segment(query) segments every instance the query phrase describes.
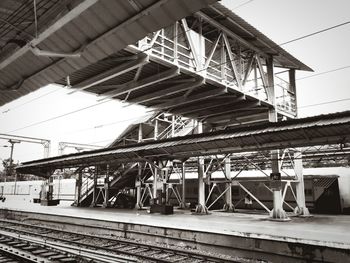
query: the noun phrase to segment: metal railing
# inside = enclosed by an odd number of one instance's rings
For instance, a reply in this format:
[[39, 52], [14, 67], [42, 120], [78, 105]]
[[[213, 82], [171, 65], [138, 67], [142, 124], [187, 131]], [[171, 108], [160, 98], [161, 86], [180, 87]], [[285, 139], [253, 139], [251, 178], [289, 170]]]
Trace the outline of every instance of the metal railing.
[[[176, 35], [172, 26], [159, 31], [152, 36], [149, 36], [141, 40], [138, 45], [141, 50], [146, 50], [149, 54], [167, 61], [191, 71], [233, 89], [239, 90], [246, 94], [254, 97], [262, 101], [269, 101], [267, 92], [260, 75], [253, 74], [253, 69], [250, 75], [255, 75], [249, 77], [241, 89], [238, 88], [238, 83], [234, 76], [227, 54], [219, 48], [215, 51], [206, 68], [203, 67], [208, 58], [208, 51], [214, 46], [214, 42], [204, 37], [204, 44], [205, 52], [196, 55], [201, 65], [196, 65], [196, 60], [190, 47], [186, 45], [186, 39], [185, 34], [181, 33]], [[294, 116], [296, 115], [296, 102], [295, 95], [290, 89], [288, 82], [275, 75], [276, 103], [278, 110]]]

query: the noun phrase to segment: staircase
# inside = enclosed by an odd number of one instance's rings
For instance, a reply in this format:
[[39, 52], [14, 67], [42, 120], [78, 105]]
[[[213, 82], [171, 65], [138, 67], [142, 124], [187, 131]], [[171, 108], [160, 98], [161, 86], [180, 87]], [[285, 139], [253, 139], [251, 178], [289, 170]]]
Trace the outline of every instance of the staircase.
[[[113, 200], [120, 194], [122, 190], [128, 187], [134, 188], [136, 179], [138, 172], [138, 167], [137, 163], [128, 163], [130, 164], [117, 166], [109, 179], [109, 201]], [[94, 184], [93, 175], [86, 175], [82, 182], [80, 199], [79, 204], [75, 201], [73, 205], [86, 207], [92, 205], [98, 206], [103, 204], [105, 195], [104, 182], [105, 175], [100, 175], [97, 181], [97, 185], [95, 187]], [[196, 125], [195, 121], [190, 119], [185, 119], [180, 116], [175, 116], [172, 121], [159, 132], [157, 138], [159, 140], [168, 138], [188, 135], [195, 129]], [[141, 123], [133, 123], [133, 127], [128, 127], [128, 133], [124, 133], [115, 142], [121, 141], [123, 137], [130, 137], [130, 134], [135, 134], [135, 130]], [[156, 119], [153, 115], [150, 119], [144, 120], [142, 123], [150, 123]], [[96, 199], [94, 204], [92, 204], [93, 201], [94, 189], [96, 189]], [[82, 172], [79, 168], [76, 172]], [[110, 147], [114, 147], [113, 143]]]

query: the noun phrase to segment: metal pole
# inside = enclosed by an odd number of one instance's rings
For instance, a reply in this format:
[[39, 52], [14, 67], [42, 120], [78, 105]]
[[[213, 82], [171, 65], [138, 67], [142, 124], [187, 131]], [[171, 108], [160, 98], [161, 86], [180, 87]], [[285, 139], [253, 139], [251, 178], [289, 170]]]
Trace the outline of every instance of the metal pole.
[[103, 207], [106, 208], [109, 206], [109, 165], [107, 165], [106, 170], [106, 175], [104, 184], [105, 196], [104, 200]]
[[[271, 182], [273, 193], [273, 209], [270, 214], [270, 217], [273, 219], [283, 221], [289, 220], [287, 215], [283, 208], [283, 202], [281, 189], [282, 187], [279, 161], [279, 150], [271, 150], [271, 165], [272, 171], [271, 175], [272, 183]], [[273, 108], [269, 110], [269, 122], [276, 122], [278, 121], [276, 100], [275, 97], [274, 74], [273, 69], [273, 58], [271, 55], [266, 61], [268, 86], [267, 88], [268, 98], [270, 102], [273, 106]]]
[[[205, 173], [204, 161], [204, 157], [198, 157], [198, 204], [196, 208], [196, 213], [200, 214], [204, 214], [208, 213], [208, 209], [206, 208], [205, 201], [205, 185], [204, 181]], [[199, 122], [198, 125], [198, 133], [202, 133], [203, 131], [203, 129], [202, 122]]]
[[[13, 160], [14, 144], [16, 143], [20, 143], [20, 141], [11, 140], [11, 139], [8, 141], [11, 145], [10, 158], [9, 171], [10, 175], [12, 175], [13, 169]], [[17, 177], [17, 173], [15, 173], [15, 177], [14, 190], [14, 196], [16, 193]]]
[[228, 212], [232, 212], [234, 211], [234, 207], [232, 201], [232, 194], [231, 175], [231, 165], [230, 156], [227, 156], [224, 161], [225, 171], [225, 175], [228, 181], [229, 180], [231, 181], [227, 183], [226, 184], [226, 188], [227, 190], [225, 196], [225, 201], [224, 210]]
[[185, 162], [182, 162], [182, 168], [181, 166], [182, 170], [182, 197], [181, 201], [180, 208], [186, 208], [186, 184], [185, 173], [185, 169], [186, 167]]

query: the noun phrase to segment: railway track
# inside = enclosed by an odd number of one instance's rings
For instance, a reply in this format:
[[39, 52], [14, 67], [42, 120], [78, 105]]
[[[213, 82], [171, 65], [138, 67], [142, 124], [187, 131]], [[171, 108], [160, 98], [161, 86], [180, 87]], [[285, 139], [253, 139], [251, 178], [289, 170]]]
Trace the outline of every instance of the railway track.
[[[116, 262], [175, 262], [188, 263], [206, 262], [210, 263], [219, 262], [240, 262], [233, 259], [223, 258], [190, 250], [171, 248], [161, 246], [142, 243], [138, 241], [105, 237], [76, 232], [67, 231], [45, 226], [41, 226], [10, 220], [0, 219], [0, 244], [6, 245], [6, 241], [11, 243], [13, 247], [18, 242], [18, 249], [28, 247], [37, 247], [31, 251], [37, 251], [35, 256], [43, 258], [42, 261], [19, 261], [22, 262], [103, 262], [109, 263]], [[51, 257], [56, 256], [56, 258]]]

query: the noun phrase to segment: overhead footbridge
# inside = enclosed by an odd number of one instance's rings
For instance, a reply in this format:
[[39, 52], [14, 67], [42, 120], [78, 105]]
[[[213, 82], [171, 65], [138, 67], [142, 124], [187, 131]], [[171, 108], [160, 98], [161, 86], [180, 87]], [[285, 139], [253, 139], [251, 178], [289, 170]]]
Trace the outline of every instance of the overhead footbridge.
[[28, 174], [32, 174], [44, 177], [49, 177], [56, 169], [60, 169], [74, 167], [82, 167], [120, 163], [152, 162], [166, 160], [185, 160], [190, 157], [232, 153], [237, 153], [254, 151], [259, 150], [269, 150], [304, 147], [316, 145], [339, 144], [350, 143], [350, 111], [344, 112], [279, 122], [254, 125], [248, 127], [223, 130], [215, 132], [191, 135], [162, 140], [115, 147], [37, 160], [23, 163], [16, 168], [17, 172]]
[[[297, 115], [296, 102], [295, 70], [312, 70], [228, 9], [214, 0], [177, 1], [173, 0], [121, 1], [94, 0], [76, 1], [50, 1], [42, 0], [37, 2], [35, 17], [20, 16], [18, 24], [15, 20], [17, 14], [32, 14], [30, 7], [12, 4], [13, 10], [8, 10], [8, 17], [0, 21], [4, 36], [2, 51], [0, 55], [1, 89], [0, 106], [50, 83], [55, 83], [68, 87], [71, 93], [82, 91], [96, 94], [98, 101], [114, 99], [133, 104], [139, 104], [153, 109], [202, 121], [207, 126], [218, 128], [271, 120], [268, 113], [276, 110], [277, 116], [273, 119], [293, 118]], [[37, 21], [25, 27], [24, 21]], [[1, 8], [9, 5], [1, 3]]]

